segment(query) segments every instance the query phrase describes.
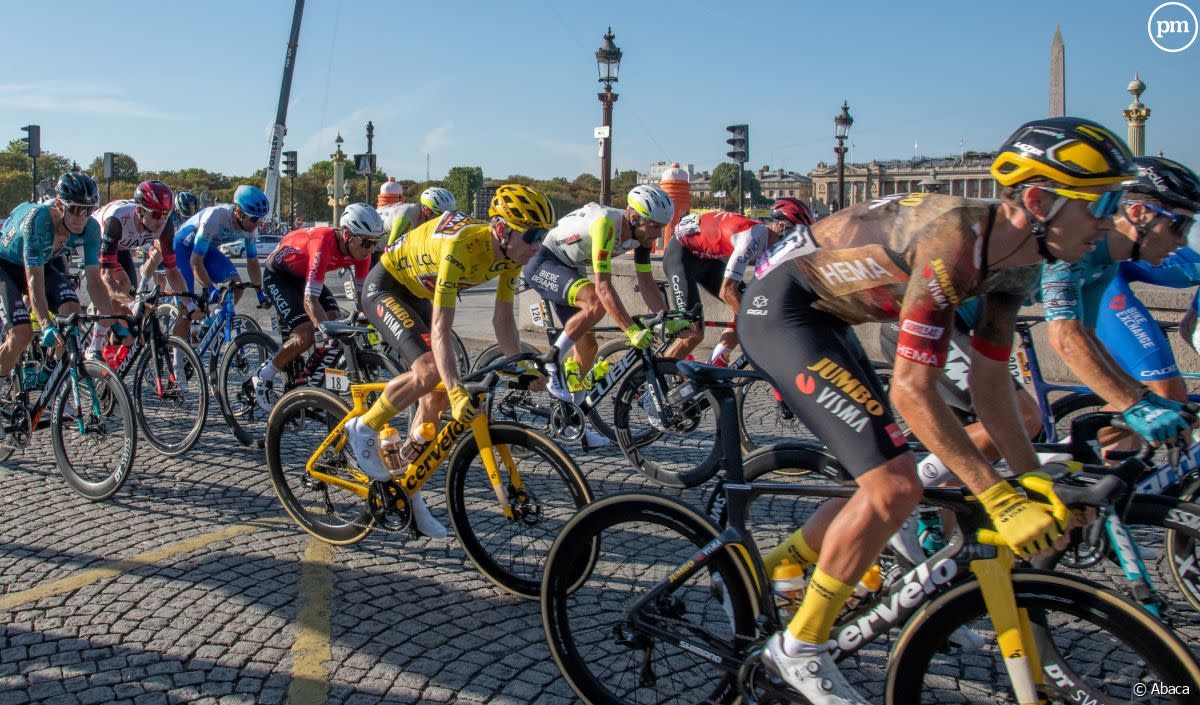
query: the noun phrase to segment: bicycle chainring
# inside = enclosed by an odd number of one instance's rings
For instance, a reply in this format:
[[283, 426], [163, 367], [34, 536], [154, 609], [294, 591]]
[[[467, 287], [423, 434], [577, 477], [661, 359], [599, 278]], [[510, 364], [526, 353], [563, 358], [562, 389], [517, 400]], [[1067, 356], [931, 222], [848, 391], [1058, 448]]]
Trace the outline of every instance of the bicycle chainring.
[[32, 420], [27, 407], [19, 402], [4, 402], [2, 413], [5, 434], [3, 439], [0, 439], [0, 444], [16, 448], [25, 448], [30, 444], [32, 433]]
[[550, 432], [557, 437], [568, 442], [578, 441], [584, 434], [586, 427], [585, 419], [576, 405], [567, 402], [555, 401], [551, 410], [549, 425]]
[[371, 481], [367, 501], [369, 510], [378, 525], [390, 531], [401, 531], [409, 528], [413, 521], [412, 504], [406, 491], [396, 481], [383, 482]]

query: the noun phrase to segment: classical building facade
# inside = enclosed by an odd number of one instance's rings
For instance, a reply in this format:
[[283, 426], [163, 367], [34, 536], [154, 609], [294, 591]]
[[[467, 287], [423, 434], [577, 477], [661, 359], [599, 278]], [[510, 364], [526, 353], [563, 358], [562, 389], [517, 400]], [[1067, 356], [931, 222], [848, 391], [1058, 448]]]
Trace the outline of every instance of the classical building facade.
[[[846, 163], [844, 177], [847, 206], [884, 196], [915, 191], [934, 191], [958, 196], [991, 198], [997, 195], [997, 185], [990, 175], [989, 168], [996, 154], [969, 152], [961, 156], [934, 158], [921, 157], [905, 160], [873, 160], [867, 163]], [[809, 174], [812, 185], [812, 202], [819, 212], [828, 213], [837, 199], [837, 165], [821, 162]]]

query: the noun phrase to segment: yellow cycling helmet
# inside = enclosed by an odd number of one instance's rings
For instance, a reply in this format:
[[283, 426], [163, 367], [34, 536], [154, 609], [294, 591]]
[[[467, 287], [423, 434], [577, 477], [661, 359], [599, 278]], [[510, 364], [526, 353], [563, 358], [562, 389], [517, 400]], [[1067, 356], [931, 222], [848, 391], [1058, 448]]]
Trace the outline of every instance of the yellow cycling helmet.
[[1137, 177], [1132, 153], [1123, 140], [1099, 124], [1085, 119], [1070, 117], [1055, 117], [1031, 121], [1020, 127], [1003, 143], [990, 169], [992, 176], [1004, 186], [1014, 186], [1036, 178], [1044, 178], [1068, 186], [1092, 186], [1119, 183]]
[[499, 187], [492, 198], [488, 217], [501, 217], [512, 226], [521, 230], [542, 229], [553, 228], [556, 220], [553, 206], [545, 196], [533, 188], [518, 184], [506, 184]]

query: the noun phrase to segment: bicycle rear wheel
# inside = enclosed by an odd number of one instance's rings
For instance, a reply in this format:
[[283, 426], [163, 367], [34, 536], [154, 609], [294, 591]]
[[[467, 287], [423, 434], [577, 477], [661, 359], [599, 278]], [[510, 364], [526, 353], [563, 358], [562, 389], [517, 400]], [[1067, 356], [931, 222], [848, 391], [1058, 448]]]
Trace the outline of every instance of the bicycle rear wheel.
[[[535, 600], [539, 594], [545, 559], [555, 538], [569, 519], [593, 499], [584, 475], [567, 454], [551, 440], [521, 426], [493, 423], [488, 426], [493, 451], [515, 518], [509, 521], [502, 513], [480, 456], [477, 440], [473, 434], [461, 440], [449, 459], [446, 480], [446, 498], [452, 525], [467, 555], [489, 581], [518, 596]], [[509, 477], [503, 454], [506, 448], [521, 480], [524, 492], [518, 492]]]
[[272, 358], [279, 347], [278, 343], [263, 331], [248, 331], [238, 335], [226, 349], [221, 357], [218, 376], [217, 395], [222, 414], [234, 435], [243, 445], [262, 447], [267, 415], [258, 408], [250, 379], [258, 369]]
[[[303, 387], [289, 392], [274, 407], [265, 428], [265, 453], [269, 478], [285, 510], [306, 532], [327, 543], [342, 545], [357, 543], [370, 532], [373, 521], [365, 498], [343, 488], [314, 479], [307, 471], [308, 460], [327, 435], [349, 412], [349, 407], [331, 392]], [[350, 466], [346, 449], [339, 442], [322, 454], [316, 466], [321, 472], [366, 488], [367, 479]]]
[[132, 404], [125, 388], [112, 370], [101, 362], [85, 361], [76, 368], [74, 375], [68, 374], [52, 405], [51, 437], [56, 463], [68, 486], [86, 498], [95, 501], [106, 499], [116, 493], [127, 480], [135, 457], [137, 434]]
[[[713, 555], [710, 563], [673, 591], [666, 592], [634, 614], [626, 615], [626, 610], [718, 535], [719, 529], [682, 501], [650, 493], [622, 493], [599, 500], [577, 514], [557, 538], [547, 560], [541, 595], [542, 618], [550, 651], [564, 677], [579, 698], [590, 705], [616, 705], [650, 703], [668, 705], [699, 702], [732, 703], [738, 694], [735, 674], [692, 650], [679, 646], [680, 639], [704, 649], [742, 656], [747, 645], [735, 642], [735, 635], [755, 635], [754, 604], [743, 567], [728, 548]], [[718, 574], [728, 600], [728, 613], [713, 579]], [[580, 547], [597, 545], [599, 553], [593, 561]], [[667, 631], [670, 637], [651, 633], [643, 624]]]
[[771, 444], [800, 439], [815, 439], [815, 435], [790, 410], [767, 380], [756, 380], [740, 386], [737, 391], [737, 400], [743, 449], [748, 452]]
[[[1200, 670], [1183, 644], [1170, 631], [1138, 607], [1095, 584], [1072, 576], [1022, 569], [1012, 574], [1018, 608], [1027, 609], [1034, 631], [1046, 694], [1056, 703], [1193, 703], [1200, 688]], [[978, 583], [973, 577], [951, 589], [918, 612], [905, 627], [892, 652], [886, 702], [898, 705], [951, 702], [1012, 703], [1013, 692]], [[963, 627], [983, 637], [983, 648], [966, 650], [949, 649], [950, 634]], [[1158, 683], [1184, 688], [1188, 695], [1158, 695], [1139, 688]]]
[[[137, 423], [146, 441], [164, 456], [174, 457], [184, 454], [198, 442], [205, 424], [209, 401], [207, 380], [199, 358], [188, 344], [177, 337], [164, 336], [158, 345], [157, 356], [148, 344], [143, 349], [133, 369], [132, 395]], [[177, 355], [183, 356], [183, 379], [177, 377], [173, 358]]]

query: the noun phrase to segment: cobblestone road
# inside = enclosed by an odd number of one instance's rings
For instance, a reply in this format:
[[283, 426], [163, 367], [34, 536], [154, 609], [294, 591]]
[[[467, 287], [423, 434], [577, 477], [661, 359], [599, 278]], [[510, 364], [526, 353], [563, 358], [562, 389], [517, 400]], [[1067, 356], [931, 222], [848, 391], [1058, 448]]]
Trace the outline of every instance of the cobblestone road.
[[[111, 501], [90, 504], [65, 487], [44, 439], [0, 468], [0, 705], [170, 702], [363, 705], [385, 702], [558, 703], [574, 701], [547, 652], [536, 603], [518, 600], [491, 585], [474, 570], [455, 541], [418, 540], [378, 530], [358, 545], [336, 548], [314, 541], [286, 521], [265, 474], [261, 452], [239, 446], [227, 431], [213, 403], [201, 443], [184, 459], [164, 459], [142, 442], [131, 479]], [[649, 486], [612, 448], [583, 455], [571, 446], [596, 495]], [[879, 699], [885, 652], [881, 646], [857, 659], [865, 689]], [[437, 478], [427, 492], [435, 513], [446, 519]], [[699, 489], [678, 493], [695, 502], [702, 501]]]

